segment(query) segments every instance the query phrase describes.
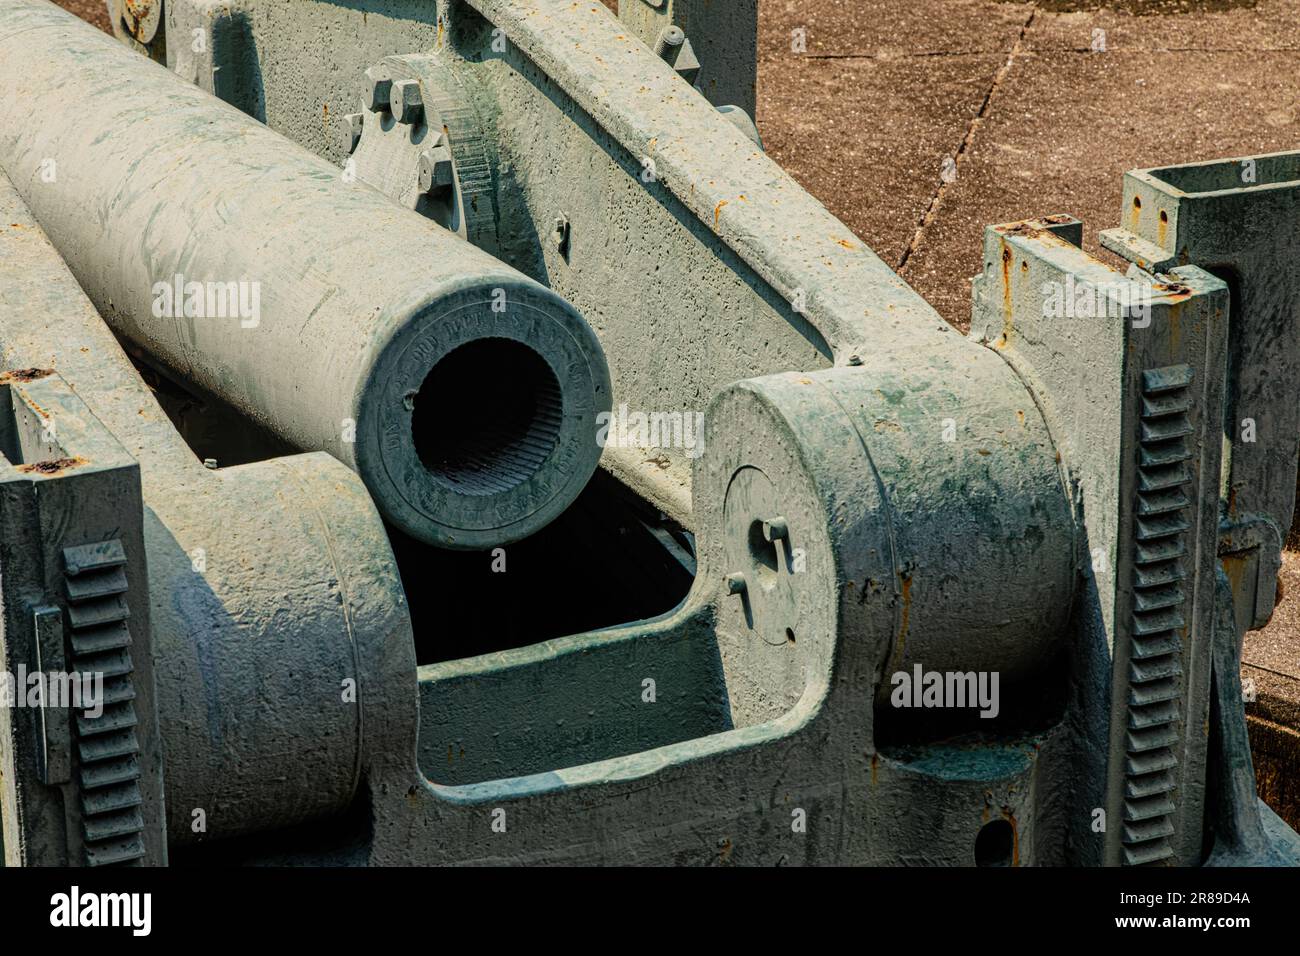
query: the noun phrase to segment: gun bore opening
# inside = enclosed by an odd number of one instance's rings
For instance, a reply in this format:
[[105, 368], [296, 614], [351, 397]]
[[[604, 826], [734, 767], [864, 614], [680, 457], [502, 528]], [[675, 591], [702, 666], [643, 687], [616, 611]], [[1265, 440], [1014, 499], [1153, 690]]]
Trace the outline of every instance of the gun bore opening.
[[416, 394], [412, 418], [413, 443], [421, 461], [436, 481], [464, 496], [485, 496], [506, 492], [528, 481], [538, 472], [559, 443], [564, 397], [554, 372], [542, 356], [524, 344], [504, 338], [486, 338], [456, 347], [433, 366]]

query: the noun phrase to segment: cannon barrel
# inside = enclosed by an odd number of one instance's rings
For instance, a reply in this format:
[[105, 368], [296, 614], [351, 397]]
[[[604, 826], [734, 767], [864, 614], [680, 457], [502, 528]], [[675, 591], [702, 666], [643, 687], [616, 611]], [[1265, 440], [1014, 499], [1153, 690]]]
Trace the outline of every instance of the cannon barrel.
[[[324, 453], [298, 454], [212, 471], [198, 461], [49, 244], [7, 178], [0, 173], [0, 363], [7, 368], [57, 369], [92, 413], [139, 463], [148, 590], [148, 624], [155, 661], [156, 697], [166, 770], [166, 808], [170, 846], [198, 842], [204, 835], [192, 826], [196, 809], [210, 816], [214, 832], [231, 835], [290, 826], [338, 813], [350, 804], [367, 759], [362, 727], [382, 726], [390, 693], [400, 704], [414, 652], [405, 596], [384, 527], [357, 475]], [[342, 703], [341, 689], [352, 686], [355, 705]]]
[[[298, 448], [327, 451], [359, 473], [385, 517], [419, 540], [448, 548], [482, 549], [528, 536], [563, 511], [589, 479], [600, 457], [595, 416], [609, 405], [609, 373], [599, 343], [582, 317], [558, 295], [312, 154], [43, 0], [13, 0], [0, 9], [0, 163], [107, 322], [189, 383], [218, 395]], [[417, 122], [409, 135], [437, 137]]]

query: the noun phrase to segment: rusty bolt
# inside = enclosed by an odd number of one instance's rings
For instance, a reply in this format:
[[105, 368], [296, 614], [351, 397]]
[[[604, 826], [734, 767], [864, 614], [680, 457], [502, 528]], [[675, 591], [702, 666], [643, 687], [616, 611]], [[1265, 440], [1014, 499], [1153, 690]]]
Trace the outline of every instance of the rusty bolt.
[[404, 124], [415, 124], [420, 120], [423, 114], [423, 104], [418, 81], [414, 80], [401, 80], [392, 83], [390, 90], [389, 101], [390, 110], [397, 121]]
[[363, 105], [372, 112], [378, 112], [389, 108], [390, 96], [392, 81], [388, 75], [387, 70], [379, 66], [370, 66], [365, 72], [366, 83], [363, 98]]
[[726, 575], [725, 581], [727, 588], [729, 594], [739, 594], [745, 592], [747, 588], [747, 583], [743, 573], [737, 572]]
[[341, 135], [341, 143], [346, 153], [350, 154], [355, 150], [362, 132], [364, 116], [361, 112], [343, 115], [340, 123]]
[[440, 192], [452, 186], [454, 179], [453, 161], [450, 151], [446, 145], [439, 144], [422, 152], [418, 159], [419, 192], [424, 193], [433, 193]]
[[155, 39], [162, 17], [163, 0], [124, 0], [119, 4], [109, 4], [117, 7], [121, 24], [132, 37], [141, 44], [148, 45]]

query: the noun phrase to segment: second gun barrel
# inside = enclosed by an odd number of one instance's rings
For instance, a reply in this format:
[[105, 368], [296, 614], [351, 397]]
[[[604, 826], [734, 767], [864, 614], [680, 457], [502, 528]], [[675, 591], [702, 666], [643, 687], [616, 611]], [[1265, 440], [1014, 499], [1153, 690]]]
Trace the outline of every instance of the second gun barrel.
[[43, 0], [5, 0], [0, 18], [0, 163], [107, 322], [184, 380], [221, 397], [295, 446], [328, 452], [358, 471], [385, 517], [415, 538], [444, 547], [478, 550], [526, 537], [565, 510], [589, 479], [600, 457], [595, 417], [610, 404], [609, 373], [600, 345], [584, 319], [556, 293], [380, 194], [259, 123]]

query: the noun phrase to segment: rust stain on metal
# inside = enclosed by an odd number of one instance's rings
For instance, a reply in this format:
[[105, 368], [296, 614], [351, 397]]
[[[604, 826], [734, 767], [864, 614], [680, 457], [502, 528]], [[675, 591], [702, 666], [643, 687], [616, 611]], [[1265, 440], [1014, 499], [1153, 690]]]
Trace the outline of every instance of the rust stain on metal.
[[1019, 840], [1018, 823], [1014, 814], [1010, 807], [1002, 807], [1002, 817], [1011, 825], [1013, 837], [1012, 844], [1012, 858], [1011, 867], [1018, 867], [1020, 863]]
[[23, 369], [11, 370], [0, 375], [0, 384], [24, 383], [38, 380], [53, 374], [53, 370], [32, 367]]
[[1010, 224], [995, 225], [994, 230], [1004, 235], [1019, 236], [1029, 238], [1060, 238], [1050, 231], [1049, 227], [1068, 224], [1073, 218], [1063, 214], [1057, 214], [1037, 219], [1022, 221]]
[[51, 476], [70, 469], [87, 463], [86, 459], [80, 456], [67, 457], [32, 463], [18, 466], [16, 470], [26, 474], [37, 474], [45, 476]]
[[1240, 597], [1243, 593], [1243, 587], [1248, 564], [1244, 553], [1238, 552], [1221, 556], [1220, 563], [1229, 582], [1233, 594]]
[[1171, 351], [1176, 355], [1179, 351], [1181, 336], [1181, 302], [1185, 300], [1185, 296], [1176, 301], [1169, 310], [1169, 339]]
[[125, 0], [122, 10], [123, 15], [122, 21], [132, 36], [138, 40], [141, 25], [148, 17], [153, 10], [154, 0]]
[[733, 845], [729, 838], [723, 838], [719, 843], [719, 859], [721, 863], [728, 863], [733, 849]]
[[902, 606], [900, 624], [895, 653], [896, 667], [901, 662], [910, 623], [911, 588], [912, 580], [909, 572], [900, 572], [898, 576], [900, 581]]
[[1012, 252], [1003, 239], [1002, 263], [1003, 330], [1001, 336], [993, 344], [994, 348], [1003, 349], [1010, 344], [1013, 311], [1012, 306], [1011, 271]]

